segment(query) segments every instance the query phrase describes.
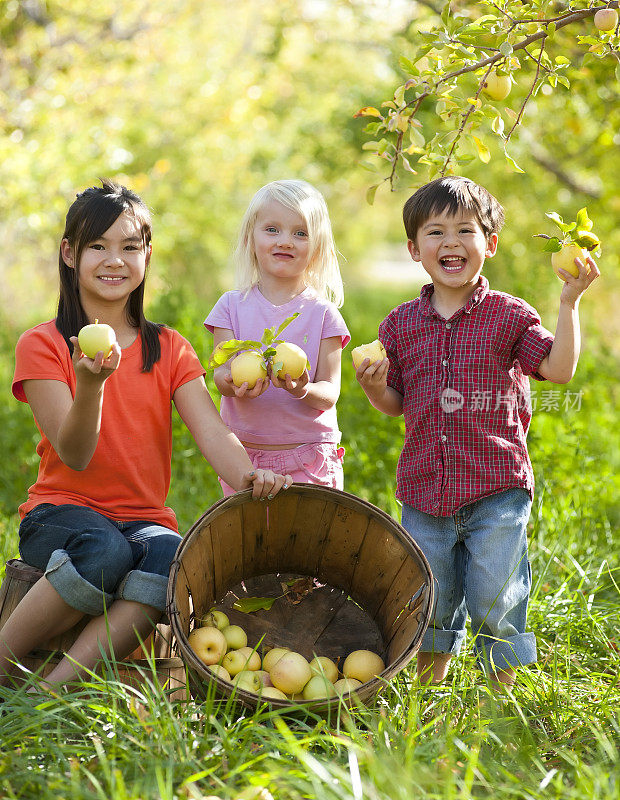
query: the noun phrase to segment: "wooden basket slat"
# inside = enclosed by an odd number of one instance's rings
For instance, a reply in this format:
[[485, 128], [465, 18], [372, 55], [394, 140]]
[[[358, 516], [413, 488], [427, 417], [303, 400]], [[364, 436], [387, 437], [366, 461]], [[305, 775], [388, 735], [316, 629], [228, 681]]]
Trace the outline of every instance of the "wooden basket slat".
[[[365, 597], [365, 607], [369, 614], [374, 616], [391, 589], [395, 577], [401, 566], [408, 557], [407, 552], [400, 541], [378, 519], [372, 518], [370, 522], [361, 547], [351, 586], [352, 597]], [[373, 593], [368, 593], [368, 586], [373, 585]]]
[[394, 624], [403, 609], [411, 599], [418, 591], [425, 581], [416, 563], [409, 559], [402, 563], [393, 581], [390, 593], [386, 597], [377, 611], [376, 618], [387, 639], [391, 639], [394, 633]]
[[193, 607], [201, 609], [201, 613], [208, 611], [216, 596], [216, 561], [213, 546], [213, 536], [212, 538], [209, 524], [203, 536], [190, 539], [188, 543], [186, 555], [183, 561], [183, 577], [191, 595]]
[[256, 574], [267, 571], [268, 560], [266, 556], [266, 551], [268, 535], [268, 508], [263, 501], [252, 501], [239, 506], [243, 536], [243, 576], [249, 578]]
[[[261, 572], [266, 573], [278, 571], [290, 571], [289, 560], [289, 552], [300, 545], [292, 536], [292, 531], [301, 497], [295, 493], [289, 494], [287, 489], [278, 504], [266, 503], [266, 511], [268, 519], [268, 534], [266, 538], [264, 553], [264, 559], [261, 563]], [[260, 574], [256, 570], [253, 574]]]
[[240, 507], [233, 507], [230, 514], [221, 514], [214, 518], [210, 524], [212, 538], [215, 587], [215, 593], [216, 597], [223, 595], [231, 584], [236, 583], [243, 578], [243, 536], [242, 513]]
[[338, 507], [331, 524], [328, 537], [324, 546], [321, 561], [318, 568], [318, 578], [349, 591], [359, 556], [360, 551], [369, 523], [369, 518], [357, 510], [344, 507]]
[[337, 509], [337, 504], [322, 495], [315, 496], [311, 495], [307, 496], [301, 495], [292, 528], [289, 570], [318, 577], [318, 566], [322, 558], [323, 550], [328, 539], [330, 528]]

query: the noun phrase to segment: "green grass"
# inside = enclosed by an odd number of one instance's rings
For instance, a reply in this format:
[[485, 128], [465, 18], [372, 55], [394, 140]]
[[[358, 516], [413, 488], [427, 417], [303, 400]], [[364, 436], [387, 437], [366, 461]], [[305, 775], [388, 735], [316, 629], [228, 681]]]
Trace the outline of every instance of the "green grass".
[[[529, 442], [538, 485], [530, 526], [530, 552], [534, 581], [529, 621], [538, 638], [539, 664], [522, 671], [515, 689], [498, 700], [475, 669], [471, 639], [442, 687], [420, 689], [408, 667], [380, 692], [372, 707], [331, 719], [275, 714], [264, 708], [252, 713], [230, 702], [171, 702], [156, 681], [147, 677], [141, 690], [129, 690], [115, 679], [113, 671], [80, 684], [71, 695], [52, 697], [0, 689], [0, 797], [65, 800], [171, 798], [236, 797], [246, 786], [266, 786], [276, 799], [410, 800], [419, 797], [441, 800], [465, 798], [595, 800], [620, 796], [619, 585], [617, 539], [620, 516], [619, 446], [616, 425], [618, 359], [591, 340], [569, 391], [584, 390], [581, 410], [536, 413]], [[349, 360], [345, 357], [339, 413], [347, 455], [345, 464], [347, 489], [399, 517], [392, 480], [402, 437], [402, 421], [382, 417], [370, 408], [355, 383]], [[17, 508], [36, 469], [31, 413], [6, 394], [0, 413], [5, 468], [0, 479], [0, 556], [7, 558], [17, 554]], [[213, 473], [200, 460], [189, 437], [177, 426], [175, 432], [176, 453], [170, 499], [184, 531], [220, 496]], [[345, 312], [356, 344], [375, 337], [378, 320], [403, 297], [396, 293], [349, 292]], [[200, 315], [186, 311], [178, 326], [206, 353], [209, 342], [200, 332]], [[7, 337], [0, 352], [0, 376], [4, 389], [10, 384], [12, 344]]]

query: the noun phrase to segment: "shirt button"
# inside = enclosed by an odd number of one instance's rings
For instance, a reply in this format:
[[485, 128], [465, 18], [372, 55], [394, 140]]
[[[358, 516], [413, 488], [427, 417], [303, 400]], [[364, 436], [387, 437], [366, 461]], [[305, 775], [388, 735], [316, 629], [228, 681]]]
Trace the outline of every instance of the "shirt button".
[[446, 366], [447, 366], [449, 362], [448, 361], [447, 359], [443, 359], [442, 362], [443, 365]]
[[445, 326], [447, 330], [450, 330], [452, 326], [451, 327], [451, 323], [446, 323], [446, 326]]
[[447, 442], [447, 437], [446, 435], [442, 435], [441, 437], [441, 441], [443, 442]]

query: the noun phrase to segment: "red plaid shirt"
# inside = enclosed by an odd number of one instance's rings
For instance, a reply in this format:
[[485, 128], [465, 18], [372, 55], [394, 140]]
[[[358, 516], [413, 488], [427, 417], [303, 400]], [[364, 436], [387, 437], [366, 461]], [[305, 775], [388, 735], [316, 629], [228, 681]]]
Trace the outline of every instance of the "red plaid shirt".
[[448, 320], [440, 316], [430, 304], [433, 284], [424, 285], [419, 297], [394, 309], [379, 326], [379, 337], [386, 349], [390, 364], [387, 383], [403, 396], [403, 411], [406, 429], [404, 445], [397, 468], [397, 498], [419, 510], [437, 516], [450, 516], [461, 507], [483, 497], [514, 487], [523, 487], [533, 496], [534, 476], [526, 445], [526, 437], [531, 419], [531, 408], [528, 375], [540, 380], [544, 379], [536, 371], [553, 344], [553, 335], [543, 327], [535, 310], [522, 300], [501, 292], [491, 291], [487, 280], [482, 275], [472, 298]]

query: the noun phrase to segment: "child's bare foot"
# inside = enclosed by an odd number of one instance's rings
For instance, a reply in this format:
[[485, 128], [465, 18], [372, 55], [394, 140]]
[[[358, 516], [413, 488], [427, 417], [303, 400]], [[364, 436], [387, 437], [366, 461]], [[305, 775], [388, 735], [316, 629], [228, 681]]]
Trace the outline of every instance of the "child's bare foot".
[[434, 685], [443, 682], [447, 674], [452, 655], [450, 653], [430, 652], [419, 652], [417, 658], [417, 675], [420, 682], [424, 684], [430, 684]]
[[508, 668], [510, 669], [503, 670], [499, 669], [490, 674], [490, 680], [491, 686], [497, 690], [501, 690], [512, 687], [515, 683], [516, 673], [514, 669]]

